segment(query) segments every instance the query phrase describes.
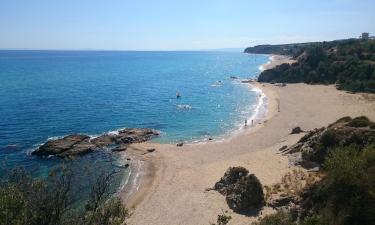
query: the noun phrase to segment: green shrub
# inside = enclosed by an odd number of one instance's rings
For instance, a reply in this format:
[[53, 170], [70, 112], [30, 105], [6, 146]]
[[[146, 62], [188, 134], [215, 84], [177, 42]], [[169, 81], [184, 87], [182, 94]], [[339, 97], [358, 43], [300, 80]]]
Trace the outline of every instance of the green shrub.
[[375, 51], [373, 47], [375, 40], [369, 40], [364, 42], [356, 40], [341, 40], [337, 41], [299, 44], [298, 51], [294, 51], [293, 45], [275, 45], [257, 46], [253, 48], [248, 48], [245, 52], [258, 52], [269, 54], [273, 52], [298, 56], [297, 61], [291, 65], [287, 64], [264, 71], [259, 76], [258, 81], [263, 82], [284, 82], [291, 83], [302, 82], [310, 84], [336, 84], [337, 89], [355, 92], [364, 92], [375, 93], [375, 64], [370, 60], [374, 58]]
[[353, 120], [348, 123], [348, 126], [353, 127], [365, 127], [370, 126], [370, 122], [371, 123], [367, 117], [363, 116], [359, 117], [357, 117], [353, 119]]
[[322, 145], [325, 147], [333, 147], [337, 145], [340, 140], [340, 138], [339, 136], [334, 130], [330, 129], [326, 131], [325, 131], [323, 135], [322, 135], [320, 140]]
[[10, 224], [19, 225], [26, 224], [28, 221], [29, 212], [27, 208], [27, 203], [24, 194], [17, 187], [13, 185], [8, 186], [0, 189], [0, 224]]
[[107, 201], [99, 206], [96, 210], [87, 212], [84, 219], [85, 223], [83, 224], [92, 225], [119, 225], [123, 224], [124, 221], [128, 214], [127, 210], [123, 207], [123, 204], [120, 199], [116, 198], [112, 198]]
[[295, 225], [295, 224], [290, 214], [282, 211], [279, 212], [274, 214], [268, 215], [261, 219], [257, 222], [253, 222], [252, 225]]
[[337, 120], [334, 124], [337, 123], [342, 123], [342, 122], [346, 123], [351, 121], [353, 119], [351, 117], [347, 116], [345, 117], [343, 117]]
[[315, 216], [305, 218], [304, 220], [299, 223], [299, 225], [330, 225], [329, 220], [328, 222], [327, 218], [326, 218], [321, 215], [313, 215]]
[[214, 223], [210, 224], [213, 225], [227, 225], [232, 218], [232, 217], [226, 214], [228, 212], [224, 212], [223, 210], [222, 214], [219, 214], [217, 218], [217, 222], [216, 224]]
[[11, 225], [118, 225], [123, 224], [125, 219], [128, 215], [126, 210], [119, 199], [115, 198], [111, 198], [107, 200], [110, 175], [104, 175], [100, 177], [92, 189], [91, 197], [88, 203], [89, 207], [83, 212], [72, 209], [75, 200], [72, 196], [72, 177], [70, 171], [64, 169], [53, 171], [47, 179], [32, 179], [24, 170], [14, 170], [0, 182], [0, 225]]
[[374, 190], [375, 184], [375, 145], [371, 145], [362, 151], [359, 151], [352, 146], [336, 149], [331, 152], [325, 162], [324, 167], [327, 172], [327, 176], [322, 185], [323, 194], [329, 198], [326, 201], [325, 214], [331, 219], [333, 224], [349, 224], [354, 225], [371, 224], [375, 219], [375, 194]]

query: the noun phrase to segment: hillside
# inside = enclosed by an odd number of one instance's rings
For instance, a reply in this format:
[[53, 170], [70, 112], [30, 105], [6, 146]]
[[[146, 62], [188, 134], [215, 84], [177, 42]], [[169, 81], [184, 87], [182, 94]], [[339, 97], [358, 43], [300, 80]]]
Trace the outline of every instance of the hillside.
[[245, 52], [250, 53], [277, 54], [292, 55], [298, 62], [291, 65], [287, 64], [280, 65], [273, 69], [263, 71], [258, 78], [258, 82], [275, 82], [294, 83], [323, 84], [336, 84], [337, 88], [354, 92], [366, 92], [375, 93], [375, 40], [367, 40], [349, 39], [347, 40], [313, 43], [267, 46], [258, 46], [246, 49]]
[[244, 50], [244, 53], [261, 54], [268, 54], [285, 55], [294, 56], [299, 54], [302, 53], [305, 48], [309, 45], [313, 44], [315, 43], [298, 43], [294, 44], [290, 44], [272, 45], [258, 45], [253, 47], [249, 47]]

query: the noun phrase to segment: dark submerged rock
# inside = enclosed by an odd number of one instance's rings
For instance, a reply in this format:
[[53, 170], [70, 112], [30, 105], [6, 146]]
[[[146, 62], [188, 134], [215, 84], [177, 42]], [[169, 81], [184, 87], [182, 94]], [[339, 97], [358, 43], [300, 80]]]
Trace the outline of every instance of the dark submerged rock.
[[126, 145], [134, 143], [138, 143], [148, 141], [153, 137], [158, 135], [158, 133], [151, 129], [146, 129], [129, 128], [121, 130], [116, 134], [105, 134], [100, 136], [93, 139], [86, 135], [77, 134], [73, 135], [69, 135], [63, 138], [56, 140], [52, 140], [47, 142], [41, 146], [35, 151], [31, 154], [41, 156], [54, 155], [64, 157], [72, 156], [77, 155], [82, 155], [90, 152], [96, 149], [104, 149], [112, 145], [120, 145], [112, 150], [115, 151], [122, 151], [126, 150]]
[[17, 150], [20, 148], [20, 145], [16, 144], [12, 144], [8, 145], [4, 146], [6, 147], [0, 148], [0, 152], [2, 150], [10, 151]]

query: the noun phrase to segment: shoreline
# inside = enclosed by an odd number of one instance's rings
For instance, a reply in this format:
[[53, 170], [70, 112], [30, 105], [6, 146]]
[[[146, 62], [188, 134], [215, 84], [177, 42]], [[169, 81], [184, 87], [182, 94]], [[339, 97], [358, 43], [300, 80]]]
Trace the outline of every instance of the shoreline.
[[[148, 143], [152, 146], [167, 146], [171, 147], [176, 145], [178, 143], [161, 143], [151, 140], [147, 142], [139, 144], [133, 144], [129, 146], [129, 150], [120, 155], [123, 159], [123, 163], [129, 163], [129, 168], [130, 174], [125, 184], [121, 186], [117, 193], [126, 206], [133, 209], [143, 200], [144, 196], [152, 184], [156, 174], [150, 170], [150, 167], [155, 168], [154, 161], [157, 159], [144, 159], [143, 154], [147, 153], [146, 147]], [[267, 96], [259, 83], [246, 80], [240, 81], [248, 86], [249, 91], [253, 91], [258, 93], [260, 97], [254, 113], [251, 117], [246, 120], [251, 124], [246, 127], [242, 124], [231, 132], [232, 133], [211, 137], [212, 141], [206, 138], [190, 142], [184, 142], [184, 145], [194, 146], [195, 145], [205, 145], [211, 143], [220, 143], [228, 141], [237, 136], [244, 135], [250, 132], [254, 132], [269, 115], [269, 100]], [[271, 61], [277, 64], [279, 60], [285, 59], [284, 56], [274, 57], [278, 55], [272, 55], [269, 62], [260, 66], [261, 67], [265, 65], [273, 65]], [[133, 158], [131, 162], [123, 158]], [[254, 122], [252, 127], [251, 125], [252, 119]], [[143, 163], [143, 167], [138, 165]], [[259, 110], [263, 107], [264, 111]], [[262, 72], [261, 68], [259, 72]], [[276, 107], [272, 107], [273, 110]], [[145, 174], [149, 174], [146, 177]]]
[[[162, 161], [162, 157], [159, 155], [156, 156], [147, 152], [147, 149], [154, 148], [158, 149], [162, 148], [175, 149], [177, 143], [161, 143], [150, 141], [142, 143], [131, 144], [127, 150], [123, 153], [121, 153], [121, 158], [132, 158], [130, 165], [130, 171], [132, 171], [127, 183], [117, 193], [127, 208], [134, 210], [146, 197], [153, 185], [158, 182], [157, 177], [160, 170], [164, 170], [165, 166]], [[191, 147], [214, 144], [227, 143], [231, 142], [234, 138], [248, 135], [249, 133], [256, 132], [256, 130], [261, 128], [263, 123], [275, 115], [277, 108], [277, 101], [274, 101], [274, 93], [265, 93], [264, 87], [262, 88], [261, 84], [257, 82], [251, 82], [248, 87], [252, 90], [256, 89], [260, 91], [264, 102], [259, 102], [259, 107], [267, 106], [266, 110], [259, 118], [258, 112], [250, 117], [254, 119], [254, 126], [248, 125], [248, 127], [242, 127], [229, 134], [223, 138], [221, 138], [210, 140], [202, 140], [195, 142], [190, 142], [184, 143], [185, 148], [187, 146]], [[139, 164], [139, 162], [143, 163], [142, 167], [135, 166], [134, 163]], [[268, 95], [272, 96], [272, 99], [268, 99]], [[134, 178], [139, 176], [138, 181]], [[134, 186], [136, 186], [136, 191], [134, 190]], [[130, 161], [122, 161], [126, 163]], [[145, 157], [146, 154], [149, 157]]]
[[[261, 89], [268, 98], [268, 112], [264, 118], [251, 129], [245, 131], [238, 135], [219, 142], [208, 142], [201, 144], [187, 144], [180, 148], [170, 144], [161, 144], [149, 142], [131, 145], [135, 152], [144, 151], [149, 148], [156, 148], [155, 152], [140, 156], [140, 160], [145, 163], [144, 172], [140, 179], [140, 189], [134, 196], [130, 196], [126, 205], [132, 210], [132, 215], [129, 219], [129, 224], [140, 225], [145, 224], [208, 224], [216, 220], [218, 214], [227, 210], [232, 219], [231, 224], [248, 224], [256, 220], [257, 216], [248, 216], [234, 213], [228, 207], [223, 196], [214, 191], [204, 191], [213, 186], [230, 166], [243, 166], [256, 175], [263, 185], [271, 185], [280, 181], [281, 176], [291, 170], [287, 157], [279, 154], [278, 150], [285, 145], [289, 146], [297, 142], [305, 134], [290, 135], [291, 129], [298, 125], [304, 130], [310, 130], [327, 125], [344, 116], [356, 116], [363, 115], [368, 116], [371, 120], [375, 120], [375, 102], [361, 94], [351, 94], [336, 90], [333, 86], [294, 84], [281, 87], [270, 84], [262, 84], [255, 82], [250, 83]], [[262, 211], [263, 216], [273, 211], [266, 206]]]
[[269, 60], [267, 63], [260, 66], [259, 69], [261, 72], [267, 70], [271, 69], [279, 65], [286, 63], [291, 64], [297, 61], [291, 58], [293, 57], [281, 55], [276, 55], [272, 54], [269, 58]]
[[[117, 194], [128, 208], [133, 209], [142, 202], [153, 183], [156, 175], [155, 171], [151, 171], [156, 167], [161, 165], [160, 159], [155, 159], [155, 157], [145, 159], [143, 156], [147, 153], [147, 146], [156, 147], [154, 146], [163, 147], [167, 146], [170, 148], [175, 147], [176, 143], [161, 143], [150, 140], [148, 142], [130, 145], [128, 150], [124, 153], [120, 154], [122, 158], [133, 158], [131, 162], [123, 160], [124, 163], [130, 163], [130, 175], [127, 182], [120, 188]], [[270, 116], [270, 109], [275, 110], [275, 102], [270, 103], [270, 99], [266, 96], [273, 94], [266, 94], [258, 82], [244, 80], [247, 87], [250, 91], [258, 92], [260, 97], [255, 112], [251, 117], [247, 119], [250, 124], [247, 128], [243, 125], [232, 131], [230, 134], [226, 134], [222, 136], [214, 136], [212, 140], [208, 140], [207, 138], [191, 142], [184, 142], [185, 146], [205, 145], [215, 143], [220, 143], [227, 142], [238, 136], [242, 136], [255, 131], [267, 118], [271, 118], [273, 115]], [[284, 57], [274, 58], [271, 55], [272, 61], [277, 62], [277, 60], [284, 59]], [[138, 164], [143, 162], [143, 167], [134, 165], [134, 163]], [[251, 119], [255, 123], [251, 126]], [[259, 110], [263, 107], [264, 111]], [[262, 66], [270, 63], [268, 62]]]

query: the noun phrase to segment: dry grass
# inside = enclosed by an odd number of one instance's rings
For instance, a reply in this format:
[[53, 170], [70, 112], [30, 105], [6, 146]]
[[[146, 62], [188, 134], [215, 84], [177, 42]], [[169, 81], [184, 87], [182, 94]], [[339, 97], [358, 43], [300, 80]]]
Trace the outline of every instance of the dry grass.
[[271, 186], [264, 186], [265, 192], [265, 198], [267, 202], [272, 196], [281, 196], [298, 195], [302, 192], [305, 187], [310, 186], [318, 181], [322, 178], [322, 174], [308, 172], [304, 170], [300, 169], [293, 169], [293, 170], [284, 175], [281, 179], [281, 182], [275, 184]]

